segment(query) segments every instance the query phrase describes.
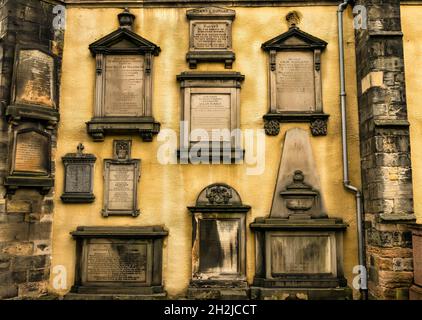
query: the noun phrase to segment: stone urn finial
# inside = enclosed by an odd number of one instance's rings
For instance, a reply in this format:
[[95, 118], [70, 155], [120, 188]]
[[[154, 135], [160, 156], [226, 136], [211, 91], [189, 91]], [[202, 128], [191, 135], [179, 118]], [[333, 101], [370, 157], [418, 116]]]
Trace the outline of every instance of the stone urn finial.
[[293, 28], [297, 28], [297, 26], [300, 22], [301, 19], [300, 16], [299, 12], [295, 11], [291, 11], [286, 15], [285, 19], [288, 25], [289, 29]]
[[319, 199], [319, 192], [315, 190], [309, 185], [304, 182], [304, 173], [300, 170], [295, 170], [293, 174], [293, 181], [291, 184], [287, 185], [285, 190], [280, 192], [280, 196], [284, 199], [285, 204], [287, 208], [290, 212], [289, 218], [307, 218], [305, 219], [311, 218], [312, 213], [312, 209], [318, 209]]
[[128, 8], [125, 8], [123, 12], [118, 15], [119, 25], [120, 23], [120, 28], [122, 28], [127, 29], [132, 31], [134, 22], [135, 18], [136, 19], [135, 15], [130, 12]]

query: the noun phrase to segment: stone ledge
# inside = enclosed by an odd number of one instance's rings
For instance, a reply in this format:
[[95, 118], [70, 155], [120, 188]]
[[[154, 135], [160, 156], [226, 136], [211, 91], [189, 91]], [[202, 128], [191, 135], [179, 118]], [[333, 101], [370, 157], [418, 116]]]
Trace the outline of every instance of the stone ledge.
[[251, 299], [260, 300], [352, 300], [352, 290], [350, 287], [338, 288], [271, 288], [267, 288], [251, 287]]
[[70, 293], [66, 294], [63, 298], [65, 300], [161, 300], [166, 299], [167, 295], [165, 292], [163, 293], [147, 295], [125, 294], [88, 294]]

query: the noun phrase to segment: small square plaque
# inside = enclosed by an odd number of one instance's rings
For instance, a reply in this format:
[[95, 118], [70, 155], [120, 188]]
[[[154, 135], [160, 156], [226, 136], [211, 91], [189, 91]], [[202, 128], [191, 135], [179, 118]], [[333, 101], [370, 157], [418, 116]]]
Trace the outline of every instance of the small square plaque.
[[233, 61], [235, 60], [235, 55], [232, 50], [232, 23], [235, 17], [235, 11], [233, 10], [217, 7], [205, 7], [197, 9], [192, 9], [187, 11], [187, 15], [190, 25], [190, 40], [189, 51], [187, 54], [187, 60], [191, 69], [195, 69], [198, 62], [224, 62], [226, 68], [231, 69]]

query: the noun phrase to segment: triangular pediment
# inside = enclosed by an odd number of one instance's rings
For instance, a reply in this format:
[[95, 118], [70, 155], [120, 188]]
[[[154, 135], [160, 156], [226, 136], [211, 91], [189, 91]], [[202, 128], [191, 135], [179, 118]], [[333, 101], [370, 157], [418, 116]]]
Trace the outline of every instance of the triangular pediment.
[[294, 49], [308, 48], [315, 49], [324, 49], [328, 43], [323, 40], [313, 36], [303, 31], [296, 27], [292, 27], [286, 32], [266, 42], [262, 46], [262, 48], [267, 51], [271, 50]]
[[125, 28], [120, 28], [115, 31], [96, 41], [89, 46], [89, 48], [93, 55], [104, 52], [117, 51], [135, 51], [139, 53], [146, 52], [150, 52], [156, 56], [160, 52], [160, 48], [158, 46], [137, 34], [130, 30]]

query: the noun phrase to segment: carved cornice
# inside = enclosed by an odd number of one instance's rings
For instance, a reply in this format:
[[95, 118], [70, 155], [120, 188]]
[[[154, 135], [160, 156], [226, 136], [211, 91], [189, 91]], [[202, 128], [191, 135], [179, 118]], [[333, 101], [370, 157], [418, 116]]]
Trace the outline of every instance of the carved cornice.
[[[140, 7], [193, 7], [204, 6], [204, 1], [196, 0], [129, 0], [131, 1], [123, 0], [61, 0], [65, 3], [71, 5], [86, 6], [100, 6], [104, 7], [121, 6], [129, 7], [133, 6]], [[321, 5], [333, 5], [337, 6], [339, 2], [338, 0], [321, 0], [317, 1], [295, 0], [234, 0], [230, 1], [226, 0], [218, 0], [214, 1], [207, 1], [207, 5], [241, 6], [252, 6], [256, 7], [265, 6], [289, 6], [308, 5], [312, 6]]]

